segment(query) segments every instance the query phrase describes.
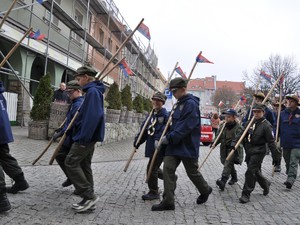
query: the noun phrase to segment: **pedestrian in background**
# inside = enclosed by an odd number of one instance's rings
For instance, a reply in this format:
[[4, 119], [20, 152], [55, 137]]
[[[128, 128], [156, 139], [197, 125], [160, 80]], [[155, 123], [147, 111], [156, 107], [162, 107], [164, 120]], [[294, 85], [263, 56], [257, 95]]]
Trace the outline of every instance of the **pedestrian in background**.
[[212, 130], [213, 130], [215, 136], [216, 136], [220, 123], [220, 119], [218, 115], [218, 113], [214, 113], [211, 119]]
[[65, 160], [65, 165], [68, 176], [75, 188], [77, 193], [82, 197], [82, 201], [71, 206], [78, 212], [83, 212], [88, 210], [92, 207], [95, 207], [95, 204], [100, 198], [94, 194], [94, 183], [91, 165], [92, 158], [94, 153], [95, 143], [99, 141], [102, 142], [104, 139], [105, 126], [104, 115], [104, 100], [103, 95], [105, 91], [104, 84], [100, 81], [95, 79], [97, 72], [92, 68], [88, 66], [84, 66], [77, 69], [75, 77], [81, 87], [83, 92], [85, 92], [85, 97], [74, 125], [74, 130], [72, 138], [73, 143], [69, 152]]
[[[146, 141], [145, 152], [145, 157], [149, 157], [149, 161], [147, 167], [147, 173], [148, 175], [150, 165], [153, 159], [153, 155], [155, 150], [157, 146], [157, 142], [158, 142], [162, 134], [168, 119], [168, 113], [166, 109], [162, 107], [166, 100], [166, 96], [160, 92], [158, 92], [153, 95], [152, 100], [152, 105], [154, 111], [147, 125], [146, 129], [142, 135], [141, 141], [137, 144], [137, 140], [140, 134], [137, 134], [134, 141], [134, 146], [137, 150], [140, 145]], [[158, 178], [163, 179], [163, 173], [160, 168], [159, 168], [163, 161], [163, 151], [161, 150], [155, 159], [148, 183], [149, 192], [141, 197], [144, 200], [150, 200], [159, 199], [160, 197], [158, 185]], [[144, 125], [145, 121], [141, 124], [141, 130]]]
[[163, 200], [158, 204], [152, 206], [152, 211], [175, 210], [175, 204], [174, 193], [176, 185], [176, 170], [180, 163], [182, 162], [189, 178], [200, 192], [200, 196], [197, 199], [197, 204], [202, 204], [206, 202], [213, 189], [211, 188], [198, 170], [198, 164], [200, 141], [200, 128], [201, 120], [199, 106], [199, 98], [187, 93], [187, 80], [180, 77], [170, 80], [170, 89], [177, 100], [177, 102], [173, 109], [174, 111], [170, 128], [166, 136], [163, 137], [161, 141], [162, 145], [167, 145], [165, 151], [163, 171], [164, 183], [164, 187]]
[[61, 84], [60, 82], [60, 88], [55, 91], [54, 90], [53, 100], [51, 101], [55, 102], [69, 104], [71, 101], [67, 92], [66, 91], [66, 85], [63, 81]]
[[0, 163], [4, 171], [10, 178], [14, 180], [14, 184], [10, 187], [6, 187], [6, 192], [15, 194], [21, 191], [26, 190], [29, 186], [24, 176], [24, 174], [16, 159], [11, 155], [8, 143], [10, 143], [14, 141], [12, 132], [8, 115], [7, 110], [7, 104], [6, 100], [3, 95], [4, 89], [2, 81], [0, 81]]

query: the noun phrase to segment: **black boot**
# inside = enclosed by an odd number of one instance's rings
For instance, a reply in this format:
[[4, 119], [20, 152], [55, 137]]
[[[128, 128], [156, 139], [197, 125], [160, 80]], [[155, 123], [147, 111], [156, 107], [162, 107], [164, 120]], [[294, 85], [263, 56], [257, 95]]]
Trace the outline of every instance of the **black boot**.
[[11, 206], [6, 194], [7, 193], [3, 193], [1, 194], [0, 195], [0, 213], [3, 212], [9, 211], [11, 208]]
[[12, 187], [8, 187], [6, 188], [6, 192], [9, 193], [15, 194], [19, 192], [19, 191], [23, 191], [27, 189], [28, 187], [29, 189], [29, 184], [27, 182], [24, 177], [24, 175], [22, 172], [21, 174], [17, 176], [14, 178], [13, 178], [15, 182]]
[[228, 178], [229, 177], [226, 177], [222, 176], [221, 178], [216, 181], [216, 183], [219, 187], [221, 191], [222, 190], [223, 191], [227, 182]]
[[238, 181], [237, 176], [237, 174], [232, 174], [231, 177], [230, 181], [228, 183], [229, 185], [233, 185], [234, 184]]
[[168, 204], [161, 202], [158, 204], [156, 204], [152, 206], [151, 211], [160, 211], [173, 210], [175, 209], [175, 205], [173, 204]]

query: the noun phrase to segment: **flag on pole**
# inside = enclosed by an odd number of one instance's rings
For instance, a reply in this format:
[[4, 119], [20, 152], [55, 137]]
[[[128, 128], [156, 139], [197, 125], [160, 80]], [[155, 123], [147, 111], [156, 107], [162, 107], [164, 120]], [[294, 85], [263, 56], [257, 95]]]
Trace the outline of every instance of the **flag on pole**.
[[218, 105], [218, 107], [221, 107], [225, 105], [221, 100]]
[[196, 58], [196, 61], [199, 63], [210, 63], [214, 64], [214, 63], [208, 60], [203, 56], [202, 56], [201, 52]]
[[271, 83], [271, 77], [272, 79], [271, 75], [270, 75], [265, 72], [261, 70], [260, 75], [261, 76], [266, 80]]
[[28, 39], [29, 38], [37, 40], [43, 40], [44, 39], [46, 35], [45, 34], [41, 34], [39, 29], [35, 32], [36, 33], [32, 32], [28, 35]]
[[246, 98], [243, 94], [240, 98], [241, 103], [246, 103]]
[[133, 76], [134, 76], [134, 73], [133, 72], [128, 65], [125, 59], [123, 59], [119, 64], [119, 66], [123, 72], [126, 77], [128, 77], [128, 75]]
[[181, 68], [180, 66], [175, 69], [175, 70], [182, 78], [187, 79], [187, 78], [185, 74]]
[[40, 4], [42, 4], [44, 0], [35, 0]]
[[147, 26], [143, 23], [142, 22], [138, 28], [138, 31], [143, 35], [150, 41], [151, 37], [150, 34], [149, 27]]

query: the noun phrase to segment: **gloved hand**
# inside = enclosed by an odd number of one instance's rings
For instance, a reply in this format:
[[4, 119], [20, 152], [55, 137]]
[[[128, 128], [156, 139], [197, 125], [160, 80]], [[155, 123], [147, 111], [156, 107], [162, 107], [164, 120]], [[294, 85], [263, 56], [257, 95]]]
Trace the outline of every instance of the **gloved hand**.
[[161, 141], [161, 144], [164, 145], [168, 145], [169, 143], [168, 138], [167, 140], [166, 136], [164, 136]]
[[231, 146], [229, 150], [232, 151], [232, 150], [235, 151], [235, 146]]
[[209, 147], [212, 149], [216, 148], [215, 147], [215, 145], [212, 145], [215, 143], [211, 143]]
[[135, 140], [133, 144], [134, 148], [138, 149], [140, 145], [141, 144], [137, 144]]
[[56, 133], [60, 132], [63, 128], [57, 128], [55, 131]]
[[62, 130], [58, 132], [55, 132], [52, 138], [54, 142], [60, 137], [63, 136], [64, 132]]

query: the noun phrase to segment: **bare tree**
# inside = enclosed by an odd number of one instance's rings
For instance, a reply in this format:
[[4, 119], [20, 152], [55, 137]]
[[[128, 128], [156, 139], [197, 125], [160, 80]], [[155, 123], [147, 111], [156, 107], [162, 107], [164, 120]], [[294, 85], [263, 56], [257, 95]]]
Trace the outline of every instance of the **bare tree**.
[[[268, 60], [261, 62], [259, 66], [253, 70], [253, 76], [249, 76], [246, 71], [245, 73], [244, 71], [243, 76], [248, 85], [254, 89], [267, 93], [270, 89], [273, 83], [282, 74], [284, 74], [283, 91], [284, 95], [290, 94], [294, 94], [298, 90], [300, 89], [300, 72], [298, 66], [295, 62], [294, 58], [289, 56], [283, 58], [282, 56], [278, 55], [271, 55]], [[269, 82], [260, 76], [261, 71], [263, 71], [272, 76], [271, 82]], [[274, 90], [274, 94], [279, 94], [279, 83]]]
[[230, 88], [226, 87], [223, 87], [216, 90], [214, 95], [212, 97], [213, 105], [216, 107], [218, 107], [218, 104], [222, 101], [225, 105], [222, 107], [230, 108], [237, 103], [237, 102], [239, 98]]

